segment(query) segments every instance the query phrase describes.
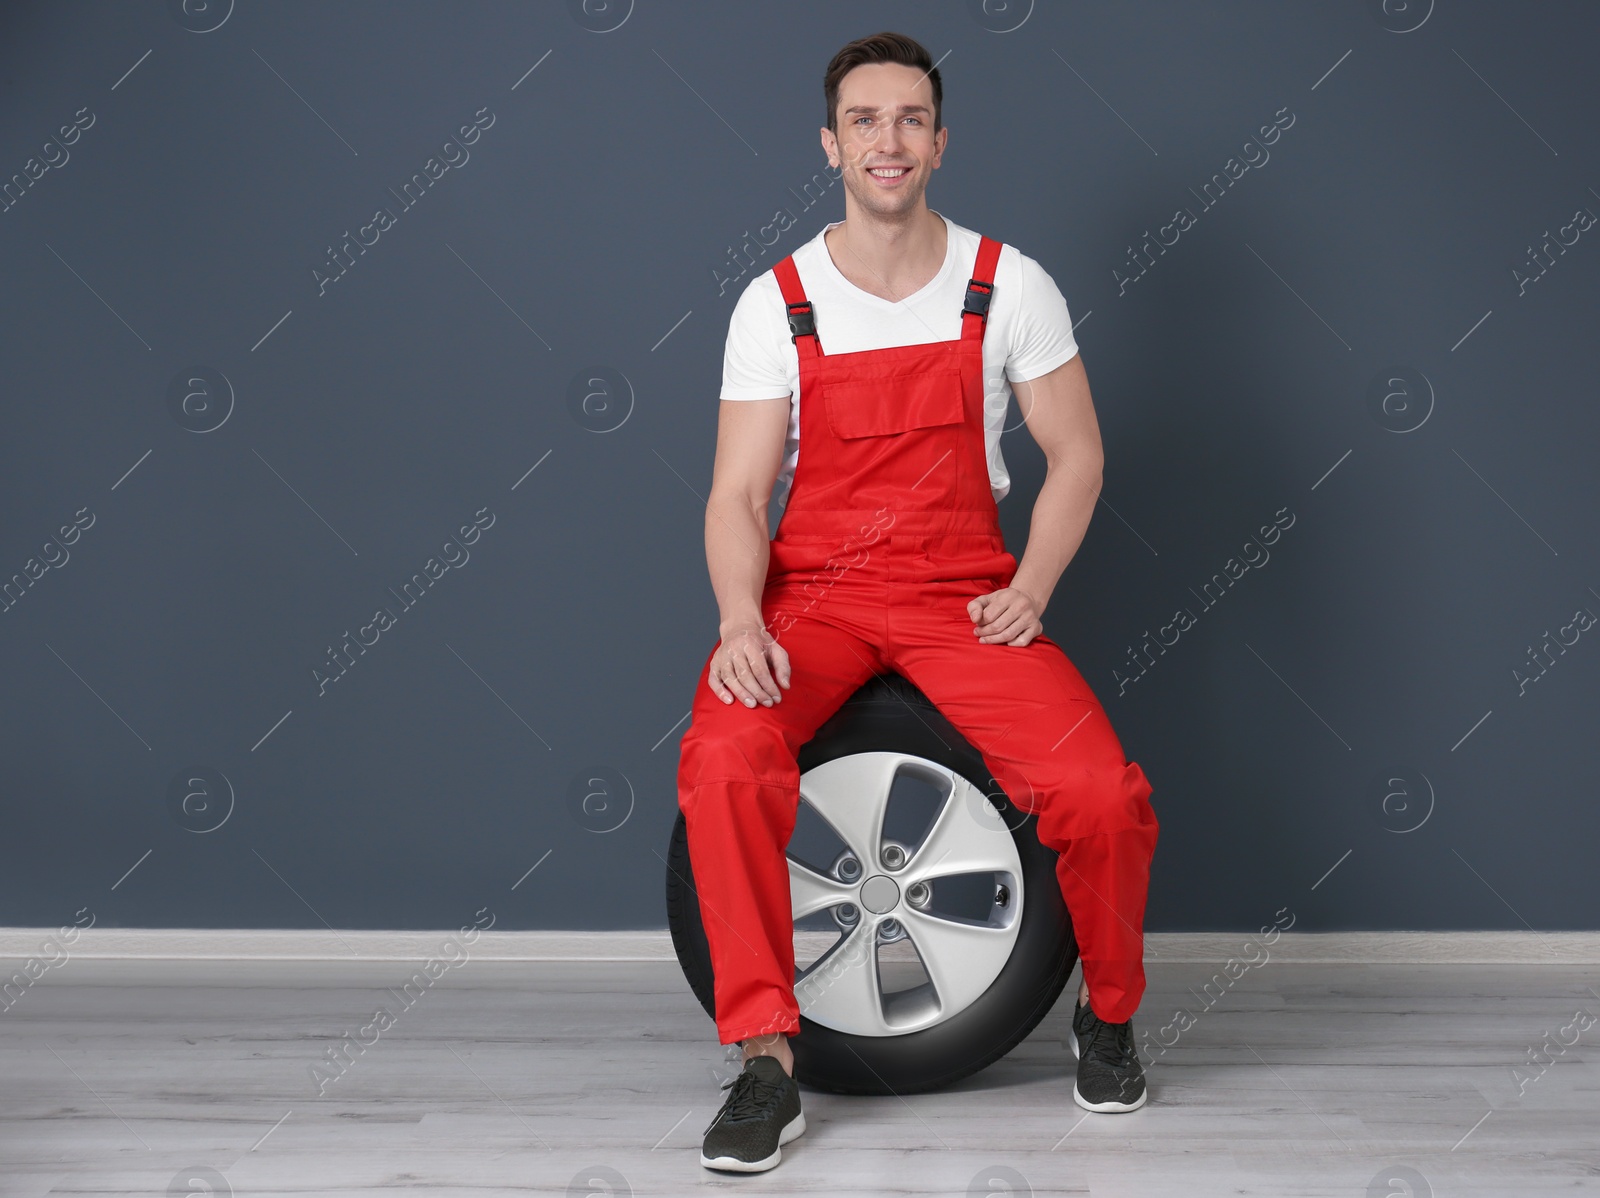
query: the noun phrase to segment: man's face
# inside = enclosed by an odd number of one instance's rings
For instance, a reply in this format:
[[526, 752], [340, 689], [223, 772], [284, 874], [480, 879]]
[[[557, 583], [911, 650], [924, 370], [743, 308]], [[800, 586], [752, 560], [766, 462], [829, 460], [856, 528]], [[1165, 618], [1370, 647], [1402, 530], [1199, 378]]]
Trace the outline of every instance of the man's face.
[[849, 195], [866, 210], [888, 216], [906, 212], [919, 205], [932, 171], [938, 167], [948, 130], [943, 128], [935, 135], [932, 86], [924, 71], [898, 64], [874, 63], [852, 69], [840, 82], [835, 134], [824, 128], [821, 137], [831, 165], [842, 166], [842, 177]]

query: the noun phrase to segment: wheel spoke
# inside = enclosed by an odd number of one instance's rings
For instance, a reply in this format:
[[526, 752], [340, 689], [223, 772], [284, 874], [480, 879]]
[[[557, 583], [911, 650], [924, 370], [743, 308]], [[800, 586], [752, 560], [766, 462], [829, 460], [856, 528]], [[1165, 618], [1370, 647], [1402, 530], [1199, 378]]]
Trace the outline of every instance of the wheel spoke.
[[821, 1024], [850, 1034], [880, 1036], [892, 1033], [885, 1020], [877, 965], [876, 926], [865, 920], [802, 978], [794, 989], [802, 1013]]
[[818, 873], [789, 857], [788, 862], [793, 918], [797, 921], [816, 912], [854, 899], [854, 888]]
[[812, 768], [802, 776], [800, 784], [801, 795], [832, 828], [858, 858], [867, 873], [877, 872], [883, 822], [896, 770], [903, 759], [902, 755], [888, 752], [870, 752], [848, 755]]
[[941, 1009], [948, 1012], [962, 1010], [986, 990], [1010, 957], [1019, 928], [1018, 920], [1004, 927], [960, 922], [906, 908], [898, 913], [938, 996]]
[[933, 825], [901, 874], [902, 885], [960, 874], [999, 872], [1020, 875], [1020, 861], [1012, 835], [982, 792], [958, 776], [951, 792]]

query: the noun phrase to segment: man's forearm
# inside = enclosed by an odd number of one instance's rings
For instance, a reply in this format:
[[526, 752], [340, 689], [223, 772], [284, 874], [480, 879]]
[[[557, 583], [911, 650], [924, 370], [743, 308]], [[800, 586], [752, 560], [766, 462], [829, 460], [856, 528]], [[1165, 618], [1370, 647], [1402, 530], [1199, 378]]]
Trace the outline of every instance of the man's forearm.
[[769, 547], [765, 521], [749, 504], [738, 500], [722, 501], [714, 496], [706, 509], [705, 541], [708, 570], [719, 608], [721, 632], [725, 635], [730, 628], [743, 624], [762, 624], [761, 597], [768, 567]]
[[1101, 463], [1098, 455], [1062, 455], [1049, 460], [1046, 476], [1032, 510], [1028, 543], [1011, 585], [1034, 600], [1042, 614], [1066, 567], [1085, 536], [1101, 486]]

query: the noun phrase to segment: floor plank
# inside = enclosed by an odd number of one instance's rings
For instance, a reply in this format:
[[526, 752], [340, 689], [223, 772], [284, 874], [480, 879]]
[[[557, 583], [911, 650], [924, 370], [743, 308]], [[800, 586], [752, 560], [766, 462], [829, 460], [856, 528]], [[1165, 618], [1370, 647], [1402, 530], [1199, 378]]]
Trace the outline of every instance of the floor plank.
[[[1068, 1000], [1003, 1062], [942, 1092], [903, 1097], [853, 1098], [806, 1091], [807, 1130], [774, 1173], [741, 1179], [701, 1171], [698, 1141], [720, 1098], [714, 1075], [723, 1053], [673, 962], [466, 962], [405, 1006], [393, 992], [412, 971], [402, 963], [184, 962], [61, 967], [0, 1013], [0, 1195], [167, 1194], [194, 1170], [212, 1170], [235, 1195], [348, 1195], [397, 1190], [430, 1194], [698, 1194], [731, 1190], [777, 1194], [978, 1194], [1355, 1196], [1413, 1192], [1369, 1186], [1406, 1168], [1425, 1180], [1415, 1194], [1495, 1196], [1600, 1192], [1600, 1085], [1593, 1027], [1520, 1090], [1511, 1070], [1580, 1009], [1600, 1015], [1592, 966], [1267, 962], [1220, 992], [1201, 989], [1214, 970], [1202, 963], [1154, 962], [1135, 1031], [1156, 1033], [1182, 1008], [1194, 1021], [1150, 1064], [1151, 1104], [1132, 1115], [1087, 1115], [1072, 1104]], [[396, 1013], [395, 1023], [320, 1092], [311, 1071], [328, 1046], [367, 1023], [380, 1005]]]

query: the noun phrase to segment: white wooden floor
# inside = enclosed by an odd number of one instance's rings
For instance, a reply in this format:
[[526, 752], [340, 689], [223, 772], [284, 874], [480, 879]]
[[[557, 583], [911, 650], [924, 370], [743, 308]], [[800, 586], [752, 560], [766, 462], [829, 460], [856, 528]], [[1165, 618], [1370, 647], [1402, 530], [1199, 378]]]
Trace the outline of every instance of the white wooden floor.
[[[1198, 1019], [1151, 1070], [1151, 1105], [1130, 1115], [1085, 1115], [1070, 1100], [1069, 998], [1006, 1060], [950, 1090], [900, 1099], [804, 1094], [809, 1129], [771, 1174], [732, 1178], [699, 1169], [698, 1141], [720, 1098], [711, 1072], [723, 1063], [711, 1026], [671, 962], [468, 964], [447, 974], [408, 1009], [388, 990], [410, 972], [400, 965], [115, 963], [69, 960], [0, 1013], [0, 1187], [3, 1195], [225, 1193], [257, 1195], [448, 1194], [668, 1195], [719, 1192], [837, 1194], [1070, 1194], [1102, 1196], [1495, 1195], [1600, 1193], [1600, 1024], [1591, 1028], [1519, 1093], [1511, 1070], [1582, 1011], [1600, 1015], [1600, 971], [1586, 966], [1303, 964], [1273, 961], [1246, 975], [1208, 1010], [1193, 992], [1213, 972], [1202, 964], [1154, 963], [1136, 1030], [1157, 1030], [1182, 1006]], [[320, 1097], [309, 1070], [344, 1032], [356, 1033], [384, 1005], [397, 1019]]]

